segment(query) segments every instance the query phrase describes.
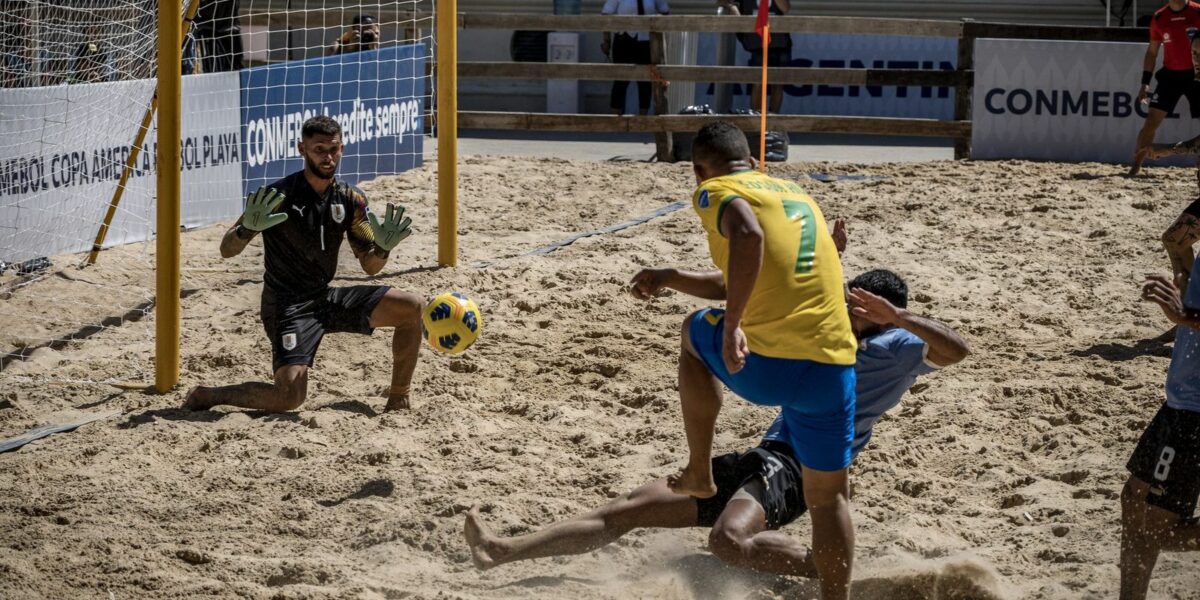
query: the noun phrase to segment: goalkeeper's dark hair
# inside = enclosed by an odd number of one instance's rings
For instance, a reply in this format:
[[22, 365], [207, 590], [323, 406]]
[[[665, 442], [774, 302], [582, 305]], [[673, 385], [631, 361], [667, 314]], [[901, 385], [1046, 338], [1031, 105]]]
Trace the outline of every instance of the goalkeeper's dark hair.
[[331, 137], [341, 134], [342, 130], [338, 122], [334, 119], [325, 115], [319, 115], [310, 118], [303, 123], [302, 130], [302, 139], [308, 139], [316, 135], [323, 135]]
[[881, 268], [863, 273], [854, 278], [847, 286], [851, 289], [861, 289], [879, 296], [885, 299], [898, 308], [907, 308], [908, 292], [907, 285], [903, 279], [893, 272]]
[[692, 153], [694, 161], [705, 163], [723, 163], [739, 160], [749, 160], [751, 156], [750, 148], [745, 135], [740, 129], [728, 122], [720, 121], [703, 126], [698, 132], [693, 140]]

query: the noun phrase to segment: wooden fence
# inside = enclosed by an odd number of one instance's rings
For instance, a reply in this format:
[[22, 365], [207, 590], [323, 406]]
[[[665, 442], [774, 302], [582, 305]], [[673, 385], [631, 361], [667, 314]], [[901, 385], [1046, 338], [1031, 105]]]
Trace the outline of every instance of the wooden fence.
[[[768, 128], [784, 131], [938, 137], [955, 139], [955, 158], [967, 158], [970, 151], [972, 98], [974, 78], [974, 40], [981, 38], [1032, 39], [1041, 40], [1147, 42], [1146, 29], [1052, 26], [958, 21], [782, 16], [771, 18], [772, 33], [825, 33], [958, 38], [958, 63], [955, 71], [900, 69], [840, 69], [785, 67], [770, 69], [771, 83], [954, 87], [955, 105], [953, 120], [821, 116], [769, 115]], [[728, 33], [753, 32], [755, 19], [749, 16], [580, 16], [491, 13], [460, 13], [457, 23], [461, 29], [504, 29], [542, 31], [651, 31], [654, 65], [632, 65], [597, 63], [459, 62], [458, 73], [461, 78], [607, 80], [654, 81], [656, 106], [665, 106], [665, 81], [684, 81], [725, 83], [758, 83], [761, 71], [755, 67], [672, 66], [662, 64], [662, 33], [694, 31]], [[758, 117], [686, 115], [626, 116], [459, 111], [458, 128], [618, 132], [657, 132], [659, 161], [673, 161], [670, 132], [692, 131], [715, 118], [728, 119], [748, 131], [758, 131]]]

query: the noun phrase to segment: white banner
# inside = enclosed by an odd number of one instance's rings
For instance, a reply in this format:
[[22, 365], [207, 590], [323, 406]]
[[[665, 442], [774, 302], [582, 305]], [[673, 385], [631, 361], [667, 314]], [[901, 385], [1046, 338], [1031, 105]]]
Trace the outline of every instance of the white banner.
[[[154, 79], [0, 90], [0, 261], [13, 262], [90, 249], [136, 139], [137, 131], [154, 90]], [[182, 205], [183, 225], [198, 226], [237, 216], [241, 209], [239, 78], [237, 72], [187, 76], [183, 80]], [[154, 166], [155, 132], [152, 128], [132, 171], [105, 242], [107, 246], [150, 239], [154, 231]]]
[[[975, 81], [972, 118], [972, 159], [1032, 159], [1128, 163], [1133, 157], [1137, 135], [1149, 108], [1136, 102], [1146, 44], [979, 39], [975, 48]], [[1174, 142], [1200, 135], [1200, 122], [1192, 118], [1186, 97], [1158, 130], [1156, 142]], [[1195, 164], [1195, 157], [1173, 157], [1169, 164]]]

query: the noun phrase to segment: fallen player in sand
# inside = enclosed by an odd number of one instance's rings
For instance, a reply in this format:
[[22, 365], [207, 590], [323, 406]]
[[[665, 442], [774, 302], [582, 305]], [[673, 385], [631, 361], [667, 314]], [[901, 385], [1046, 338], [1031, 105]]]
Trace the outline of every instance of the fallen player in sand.
[[[718, 558], [732, 565], [782, 575], [818, 577], [817, 568], [807, 547], [778, 530], [806, 513], [800, 465], [787, 443], [785, 420], [778, 416], [757, 447], [712, 458], [717, 494], [703, 499], [673, 493], [665, 478], [648, 483], [589, 513], [551, 525], [534, 533], [506, 538], [495, 535], [483, 521], [478, 505], [468, 512], [464, 532], [476, 567], [485, 570], [505, 563], [544, 557], [585, 553], [607, 545], [635, 528], [711, 527], [708, 547]], [[878, 420], [898, 403], [917, 377], [963, 360], [969, 352], [967, 342], [947, 324], [906, 311], [907, 287], [902, 279], [887, 270], [866, 272], [850, 282], [852, 327], [859, 341], [855, 369], [857, 375], [853, 451], [855, 455], [865, 447]], [[673, 280], [669, 272], [657, 277], [668, 284]]]

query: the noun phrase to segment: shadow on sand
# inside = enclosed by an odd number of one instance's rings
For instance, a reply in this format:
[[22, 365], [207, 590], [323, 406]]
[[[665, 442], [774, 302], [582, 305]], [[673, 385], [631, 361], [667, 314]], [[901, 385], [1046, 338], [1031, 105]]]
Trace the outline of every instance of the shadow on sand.
[[1096, 344], [1086, 349], [1071, 351], [1071, 356], [1084, 357], [1097, 356], [1106, 360], [1114, 362], [1122, 362], [1132, 360], [1144, 356], [1171, 357], [1171, 344], [1174, 340], [1176, 330], [1172, 329], [1160, 335], [1153, 338], [1141, 340], [1131, 345], [1118, 343], [1104, 343]]

